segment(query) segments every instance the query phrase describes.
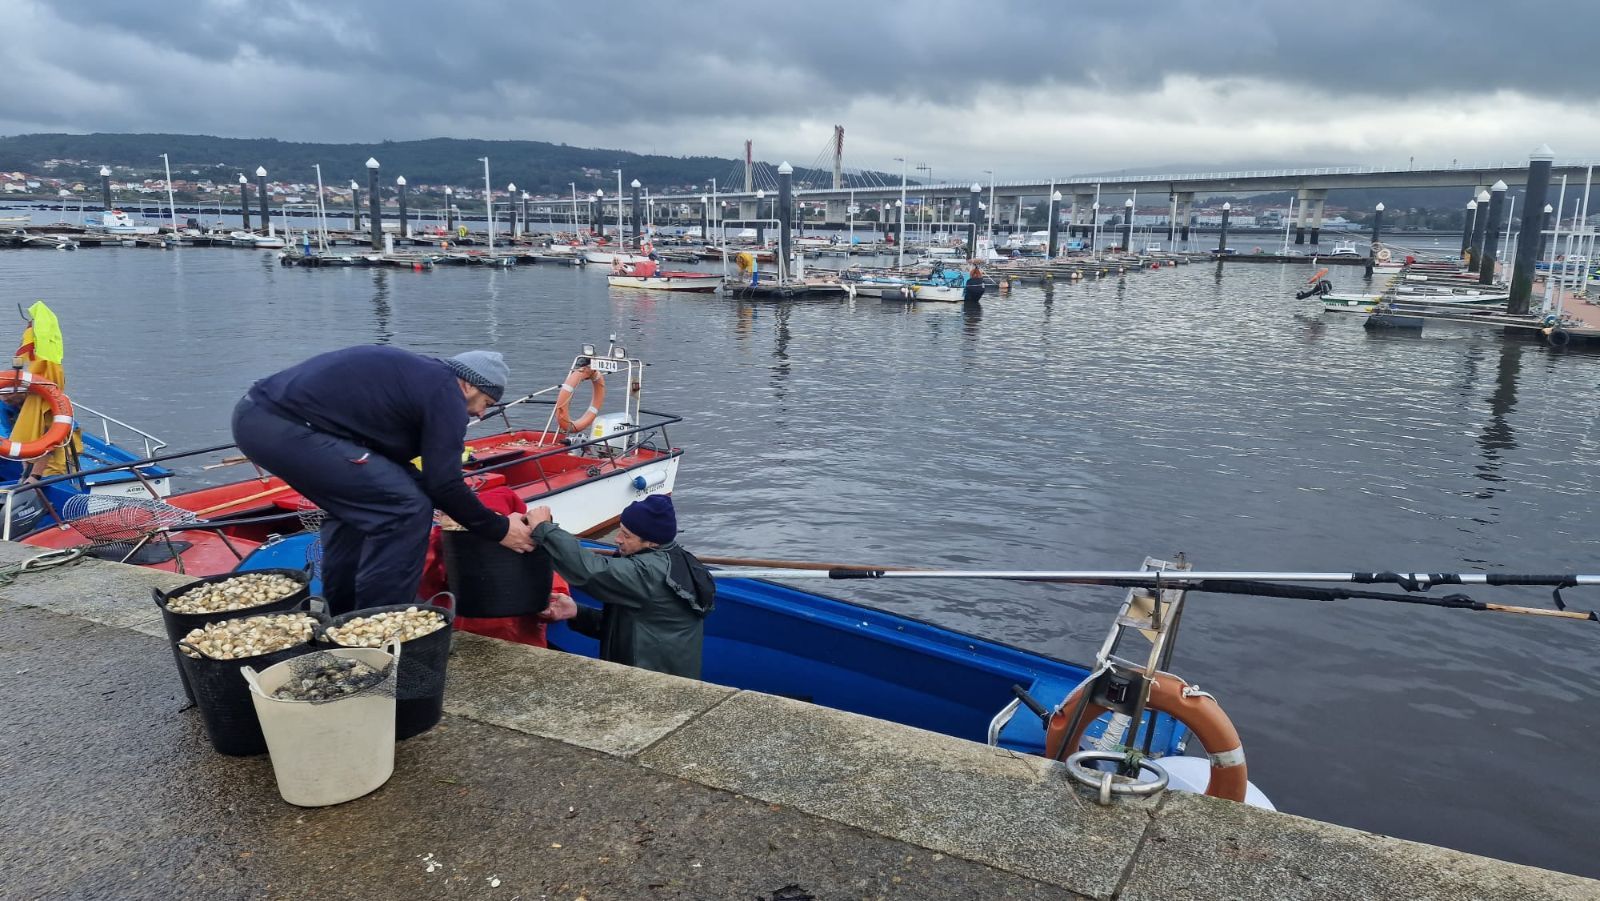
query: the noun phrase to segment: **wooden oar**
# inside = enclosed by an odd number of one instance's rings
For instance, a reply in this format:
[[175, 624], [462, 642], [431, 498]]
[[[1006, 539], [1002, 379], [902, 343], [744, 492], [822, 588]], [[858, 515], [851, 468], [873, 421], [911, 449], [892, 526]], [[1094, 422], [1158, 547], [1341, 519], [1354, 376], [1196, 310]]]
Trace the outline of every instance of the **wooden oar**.
[[202, 470], [209, 470], [231, 466], [249, 462], [248, 456], [231, 456], [223, 458], [221, 461], [203, 466]]
[[292, 490], [292, 486], [286, 484], [210, 506], [196, 511], [191, 511], [196, 518], [201, 518], [220, 510], [258, 500], [287, 491]]

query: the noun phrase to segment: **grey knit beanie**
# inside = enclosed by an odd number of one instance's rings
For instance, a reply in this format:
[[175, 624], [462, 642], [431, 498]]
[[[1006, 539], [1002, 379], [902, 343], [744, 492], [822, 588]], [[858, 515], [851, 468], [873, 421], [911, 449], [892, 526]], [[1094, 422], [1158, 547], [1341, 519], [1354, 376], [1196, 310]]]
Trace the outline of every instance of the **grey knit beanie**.
[[481, 391], [497, 403], [501, 399], [509, 378], [509, 371], [501, 353], [492, 351], [474, 350], [456, 355], [443, 361], [459, 378]]

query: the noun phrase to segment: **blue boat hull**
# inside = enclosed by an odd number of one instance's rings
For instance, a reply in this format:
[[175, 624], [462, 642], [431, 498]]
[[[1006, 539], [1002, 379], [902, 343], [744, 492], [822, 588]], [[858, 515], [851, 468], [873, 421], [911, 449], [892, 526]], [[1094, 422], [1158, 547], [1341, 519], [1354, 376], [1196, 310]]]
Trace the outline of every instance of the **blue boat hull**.
[[[980, 742], [985, 741], [991, 719], [1012, 700], [1011, 686], [1021, 685], [1046, 706], [1057, 706], [1089, 673], [1084, 667], [912, 618], [763, 580], [719, 578], [716, 610], [707, 620], [702, 677], [709, 682], [791, 698]], [[298, 534], [263, 546], [241, 564], [240, 569], [304, 566], [310, 537]], [[999, 745], [1023, 753], [1044, 753], [1043, 724], [1024, 708], [1000, 732]], [[1189, 731], [1170, 717], [1159, 716], [1152, 751], [1157, 757], [1182, 753]], [[598, 643], [559, 623], [548, 629], [550, 646], [575, 654], [597, 657]], [[1090, 728], [1090, 738], [1098, 738], [1107, 724], [1104, 717]], [[591, 597], [574, 590], [578, 603], [599, 606]]]

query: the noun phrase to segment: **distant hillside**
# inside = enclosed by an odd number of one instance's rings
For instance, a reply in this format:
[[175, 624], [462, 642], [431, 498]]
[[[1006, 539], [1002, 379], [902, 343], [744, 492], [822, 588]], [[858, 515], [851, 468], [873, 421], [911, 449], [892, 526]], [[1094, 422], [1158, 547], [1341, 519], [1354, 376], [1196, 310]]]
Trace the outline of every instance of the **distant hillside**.
[[[162, 152], [171, 158], [174, 178], [227, 178], [265, 166], [272, 180], [312, 182], [315, 164], [320, 164], [325, 184], [366, 181], [365, 161], [371, 156], [380, 162], [386, 183], [403, 174], [411, 184], [482, 185], [482, 156], [490, 157], [492, 181], [498, 190], [511, 181], [530, 193], [563, 194], [573, 182], [581, 194], [598, 187], [615, 189], [614, 169], [622, 168], [626, 180], [636, 179], [656, 194], [674, 189], [699, 190], [714, 178], [725, 187], [742, 187], [742, 164], [728, 158], [646, 155], [617, 150], [579, 148], [537, 141], [492, 141], [443, 138], [363, 144], [291, 143], [268, 138], [222, 138], [200, 134], [35, 134], [0, 137], [0, 169], [40, 173], [45, 160], [80, 161], [48, 170], [54, 174], [88, 179], [103, 165], [132, 167], [151, 177], [160, 177]], [[796, 184], [813, 181], [818, 187], [831, 184], [831, 174], [797, 167]], [[890, 178], [879, 172], [866, 176], [880, 185]], [[736, 171], [740, 184], [726, 184]], [[770, 165], [758, 163], [770, 174]]]

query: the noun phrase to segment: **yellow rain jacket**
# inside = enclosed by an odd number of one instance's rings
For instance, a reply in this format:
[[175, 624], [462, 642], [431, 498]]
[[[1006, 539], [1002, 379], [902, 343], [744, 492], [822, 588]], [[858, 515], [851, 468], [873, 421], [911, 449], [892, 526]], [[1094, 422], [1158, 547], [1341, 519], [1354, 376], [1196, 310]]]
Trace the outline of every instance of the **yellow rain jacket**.
[[[13, 360], [13, 365], [31, 372], [37, 379], [54, 383], [64, 391], [66, 387], [63, 365], [64, 343], [57, 317], [41, 300], [28, 309], [32, 322], [24, 331], [21, 344]], [[25, 442], [37, 440], [53, 425], [53, 414], [43, 397], [29, 393], [22, 404], [9, 437], [12, 441]], [[67, 473], [68, 447], [75, 458], [82, 448], [81, 435], [75, 429], [68, 445], [56, 448], [39, 461], [34, 474], [42, 478]]]

